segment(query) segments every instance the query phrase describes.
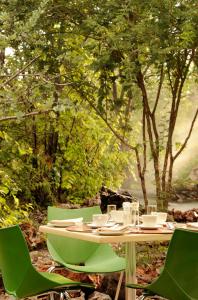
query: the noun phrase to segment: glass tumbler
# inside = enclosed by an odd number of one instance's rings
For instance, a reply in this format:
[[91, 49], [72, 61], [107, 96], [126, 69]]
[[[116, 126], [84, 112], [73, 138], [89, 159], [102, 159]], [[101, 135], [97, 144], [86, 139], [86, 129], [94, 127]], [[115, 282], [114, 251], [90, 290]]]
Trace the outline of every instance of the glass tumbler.
[[110, 205], [107, 205], [107, 213], [109, 216], [109, 220], [111, 220], [112, 219], [111, 212], [116, 210], [116, 205], [112, 204], [108, 204]]
[[132, 220], [131, 211], [131, 203], [129, 202], [124, 202], [122, 203], [123, 211], [123, 224], [126, 225], [131, 225]]
[[131, 204], [132, 206], [131, 211], [132, 209], [132, 222], [133, 226], [139, 225], [139, 203], [140, 202], [136, 201]]
[[123, 225], [131, 225], [132, 216], [131, 215], [131, 210], [124, 210], [123, 213]]

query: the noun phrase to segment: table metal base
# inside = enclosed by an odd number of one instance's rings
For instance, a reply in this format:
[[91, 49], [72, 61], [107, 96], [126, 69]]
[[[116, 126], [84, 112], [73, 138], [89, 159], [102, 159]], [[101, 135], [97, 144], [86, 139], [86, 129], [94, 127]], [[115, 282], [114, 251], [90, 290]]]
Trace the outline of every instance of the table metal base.
[[[125, 249], [126, 265], [126, 283], [135, 283], [137, 282], [136, 275], [136, 247], [135, 242], [127, 242], [125, 245]], [[125, 293], [126, 296], [125, 297], [126, 300], [136, 300], [136, 290], [131, 288], [126, 288]]]

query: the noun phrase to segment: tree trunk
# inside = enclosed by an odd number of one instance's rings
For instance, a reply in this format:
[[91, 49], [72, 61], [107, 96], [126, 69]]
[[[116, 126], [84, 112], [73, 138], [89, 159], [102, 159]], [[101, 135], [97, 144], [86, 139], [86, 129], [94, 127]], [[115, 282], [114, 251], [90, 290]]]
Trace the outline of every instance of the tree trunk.
[[141, 168], [141, 164], [139, 154], [137, 147], [135, 150], [137, 165], [138, 175], [140, 179], [141, 183], [141, 185], [143, 196], [145, 206], [145, 210], [147, 208], [148, 204], [147, 192], [145, 180], [145, 174], [142, 170]]

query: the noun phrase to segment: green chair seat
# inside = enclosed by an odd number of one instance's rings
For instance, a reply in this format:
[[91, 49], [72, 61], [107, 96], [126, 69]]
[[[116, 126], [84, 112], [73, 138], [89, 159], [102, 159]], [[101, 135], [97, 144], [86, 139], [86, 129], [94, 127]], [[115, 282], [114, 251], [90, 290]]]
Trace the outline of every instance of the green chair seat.
[[99, 245], [96, 250], [88, 259], [84, 261], [84, 265], [77, 265], [73, 264], [65, 263], [64, 264], [65, 267], [74, 271], [80, 272], [91, 273], [96, 273], [96, 269], [98, 274], [101, 273], [109, 273], [118, 272], [123, 270], [123, 259], [117, 256], [113, 250], [108, 246], [110, 245]]
[[[92, 273], [106, 273], [119, 272], [125, 269], [125, 259], [117, 255], [109, 244], [100, 244], [92, 242], [83, 241], [81, 240], [48, 234], [47, 237], [47, 244], [49, 252], [54, 260], [58, 263], [65, 267], [69, 269], [77, 272]], [[93, 207], [84, 208], [76, 209], [65, 209], [54, 207], [48, 207], [48, 221], [55, 219], [61, 220], [66, 219], [83, 217], [84, 222], [92, 222], [92, 215], [101, 213], [100, 206], [95, 206]]]
[[18, 299], [34, 296], [56, 289], [59, 289], [63, 287], [70, 288], [75, 288], [83, 286], [88, 287], [94, 287], [89, 284], [84, 284], [77, 281], [73, 281], [60, 275], [51, 273], [43, 272], [38, 272], [32, 265], [28, 250], [27, 245], [24, 238], [19, 226], [12, 226], [12, 227], [0, 229], [0, 267], [2, 275], [4, 285], [5, 289], [8, 294], [13, 296]]
[[143, 285], [133, 284], [127, 283], [126, 287], [138, 289], [136, 288], [144, 289], [146, 295], [158, 295], [170, 300], [198, 300], [198, 232], [188, 230], [180, 229], [176, 229], [171, 240], [168, 250], [164, 267], [160, 276], [149, 285]]

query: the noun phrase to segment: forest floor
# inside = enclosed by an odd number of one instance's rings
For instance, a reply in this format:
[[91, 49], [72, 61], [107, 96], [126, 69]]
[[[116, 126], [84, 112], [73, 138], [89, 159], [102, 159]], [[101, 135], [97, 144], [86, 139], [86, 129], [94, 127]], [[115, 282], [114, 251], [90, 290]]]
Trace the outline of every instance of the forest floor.
[[[115, 275], [101, 276], [100, 275], [96, 276], [81, 276], [80, 280], [85, 281], [94, 282], [96, 289], [99, 293], [97, 298], [92, 298], [95, 300], [109, 300], [114, 297], [116, 287], [118, 280], [119, 274]], [[139, 283], [148, 283], [154, 279], [159, 273], [161, 267], [163, 263], [164, 255], [162, 251], [159, 257], [155, 256], [157, 252], [157, 248], [155, 248], [156, 252], [152, 253], [153, 261], [151, 263], [151, 253], [146, 255], [150, 255], [148, 264], [148, 257], [138, 264], [137, 271], [137, 275]], [[42, 249], [38, 250], [32, 251], [30, 253], [32, 261], [35, 267], [39, 271], [47, 271], [48, 268], [52, 266], [52, 261], [48, 252], [47, 249]], [[76, 274], [62, 271], [61, 270], [60, 274], [64, 276], [68, 277], [72, 279], [77, 279]], [[5, 294], [3, 288], [0, 291], [0, 300], [11, 300], [11, 297]], [[119, 300], [125, 300], [124, 293], [124, 283], [123, 281]], [[139, 249], [140, 261], [142, 260], [140, 252], [143, 251]], [[151, 245], [147, 245], [150, 249], [151, 252]], [[93, 299], [90, 297], [89, 295], [89, 299]], [[108, 298], [109, 295], [112, 298]], [[144, 250], [145, 252], [145, 245]], [[140, 293], [137, 294], [140, 295]]]
[[[150, 243], [139, 243], [137, 249], [137, 261], [138, 259], [137, 271], [138, 283], [147, 283], [151, 282], [154, 278], [158, 276], [161, 268], [163, 264], [166, 252], [167, 247], [167, 243], [162, 244]], [[57, 272], [62, 275], [70, 278], [74, 280], [78, 280], [86, 282], [92, 282], [96, 287], [96, 291], [98, 291], [97, 297], [95, 296], [92, 298], [90, 294], [89, 297], [85, 297], [85, 299], [104, 300], [109, 300], [114, 298], [115, 292], [119, 277], [119, 273], [115, 274], [111, 274], [106, 276], [97, 275], [93, 275], [89, 276], [77, 273], [72, 273], [65, 270], [61, 270]], [[46, 248], [30, 251], [31, 260], [33, 264], [38, 271], [47, 271], [49, 267], [53, 266], [53, 262]], [[9, 296], [5, 295], [3, 288], [0, 291], [0, 300], [12, 300]], [[124, 294], [125, 290], [124, 286], [125, 284], [124, 279], [122, 285], [119, 300], [124, 300], [125, 298]], [[122, 256], [123, 252], [122, 245], [118, 245], [116, 249]], [[140, 295], [140, 292], [137, 293]]]

